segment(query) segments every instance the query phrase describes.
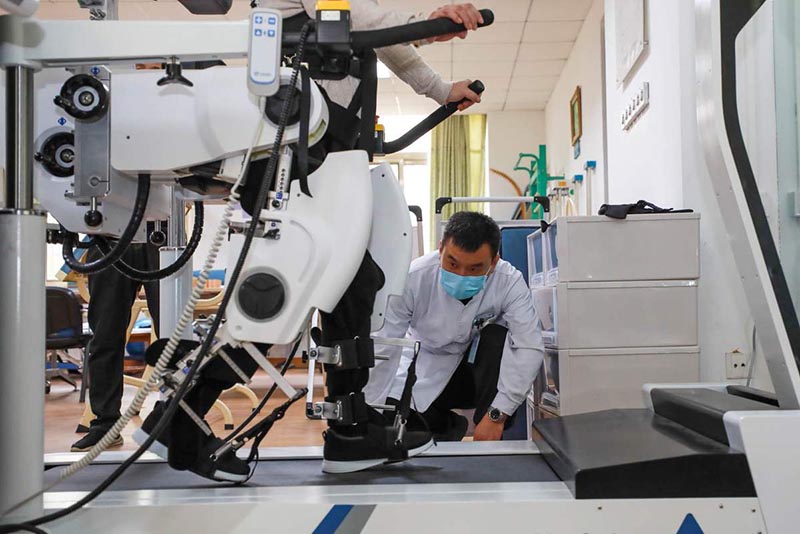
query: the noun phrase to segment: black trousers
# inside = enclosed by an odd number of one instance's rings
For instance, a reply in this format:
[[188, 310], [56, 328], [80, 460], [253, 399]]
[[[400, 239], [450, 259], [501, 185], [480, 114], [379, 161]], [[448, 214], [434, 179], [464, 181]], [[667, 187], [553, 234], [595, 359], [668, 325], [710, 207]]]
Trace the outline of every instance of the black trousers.
[[[468, 351], [464, 354], [458, 367], [443, 391], [425, 412], [421, 414], [433, 434], [438, 435], [448, 435], [452, 429], [454, 422], [454, 416], [451, 409], [475, 409], [473, 420], [475, 424], [479, 423], [486, 413], [497, 393], [500, 365], [507, 332], [506, 327], [491, 324], [482, 329], [474, 363], [468, 363]], [[513, 424], [513, 416], [506, 419], [505, 428]]]
[[[89, 395], [92, 410], [97, 417], [91, 422], [92, 427], [109, 428], [119, 418], [123, 391], [123, 376], [126, 335], [131, 313], [131, 308], [141, 287], [141, 283], [130, 279], [110, 267], [89, 277], [90, 300], [88, 310], [88, 319], [93, 335], [88, 347], [88, 366], [90, 381]], [[158, 268], [158, 248], [149, 244], [131, 244], [122, 257], [127, 264], [141, 270], [152, 270]], [[153, 326], [157, 332], [159, 303], [159, 282], [149, 282], [144, 284], [148, 307], [152, 318]], [[90, 261], [99, 258], [102, 253], [94, 246], [88, 253]]]

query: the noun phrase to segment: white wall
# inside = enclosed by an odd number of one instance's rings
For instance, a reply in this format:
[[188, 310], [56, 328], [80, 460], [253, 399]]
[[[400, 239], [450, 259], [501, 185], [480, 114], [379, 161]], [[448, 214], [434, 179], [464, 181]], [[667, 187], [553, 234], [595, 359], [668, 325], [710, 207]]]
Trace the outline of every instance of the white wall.
[[[605, 11], [606, 33], [607, 80], [609, 201], [614, 203], [631, 202], [643, 198], [662, 206], [691, 208], [701, 214], [701, 277], [699, 287], [699, 320], [701, 359], [701, 379], [705, 381], [725, 381], [725, 352], [738, 348], [749, 353], [751, 348], [752, 321], [706, 167], [697, 129], [695, 93], [695, 35], [694, 4], [693, 0], [647, 1], [647, 31], [649, 49], [628, 81], [620, 88], [616, 83], [614, 23], [614, 0], [606, 0]], [[619, 116], [631, 93], [645, 81], [650, 83], [650, 107], [627, 133], [618, 126]], [[775, 168], [763, 139], [758, 139], [758, 130], [770, 121], [760, 117], [760, 124], [752, 121], [758, 116], [743, 116], [743, 130], [750, 133], [749, 148], [760, 153], [754, 156], [758, 174], [765, 175], [770, 167]], [[753, 386], [770, 389], [771, 385], [762, 357], [758, 356]], [[741, 106], [750, 106], [766, 96], [750, 91]]]
[[[487, 113], [487, 135], [488, 165], [490, 169], [496, 169], [510, 176], [523, 191], [528, 184], [530, 178], [526, 172], [513, 170], [520, 153], [530, 153], [537, 154], [539, 145], [546, 143], [545, 130], [545, 119], [543, 111], [503, 111]], [[514, 189], [503, 179], [489, 172], [487, 196], [516, 196]], [[500, 220], [510, 218], [517, 205], [507, 204], [494, 204], [489, 206], [489, 214], [494, 218]]]
[[[622, 86], [617, 86], [614, 0], [606, 0], [605, 7], [607, 72], [606, 79], [608, 122], [608, 150], [609, 202], [614, 203], [626, 203], [644, 199], [659, 205], [670, 207], [683, 207], [681, 171], [681, 81], [678, 76], [680, 64], [679, 45], [688, 35], [677, 33], [681, 27], [680, 12], [685, 0], [648, 1], [646, 7], [646, 31], [649, 46], [635, 71]], [[625, 131], [621, 129], [619, 117], [642, 82], [650, 82], [650, 105], [631, 130]]]
[[[591, 178], [591, 206], [587, 212], [586, 186], [576, 185], [575, 190], [575, 202], [579, 214], [594, 214], [604, 200], [604, 166], [603, 143], [604, 139], [603, 102], [602, 39], [603, 0], [595, 0], [585, 20], [562, 73], [548, 102], [545, 113], [548, 154], [548, 170], [551, 176], [563, 176], [570, 182], [576, 174], [586, 176], [584, 168], [587, 161], [596, 161], [597, 167]], [[574, 158], [570, 124], [570, 101], [577, 86], [581, 86], [582, 122], [581, 152], [578, 158]]]

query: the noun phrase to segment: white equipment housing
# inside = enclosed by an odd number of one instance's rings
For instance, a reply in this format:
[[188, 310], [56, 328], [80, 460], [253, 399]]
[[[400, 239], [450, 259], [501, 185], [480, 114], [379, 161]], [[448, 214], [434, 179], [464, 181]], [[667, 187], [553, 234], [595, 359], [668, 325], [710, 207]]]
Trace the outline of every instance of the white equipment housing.
[[[280, 229], [279, 238], [257, 237], [253, 240], [240, 279], [240, 285], [259, 272], [275, 276], [283, 286], [283, 302], [277, 314], [268, 320], [257, 320], [243, 310], [237, 287], [228, 289], [235, 292], [227, 311], [226, 332], [236, 340], [280, 344], [290, 344], [306, 326], [313, 307], [328, 312], [332, 311], [358, 270], [368, 244], [373, 207], [372, 189], [366, 152], [360, 151], [330, 153], [324, 162], [308, 179], [311, 197], [299, 192], [299, 182], [294, 182], [290, 190], [290, 200], [286, 210], [263, 212], [262, 217], [267, 229]], [[243, 234], [231, 235], [228, 265], [234, 265], [242, 250]]]
[[382, 328], [385, 318], [385, 311], [389, 297], [402, 295], [405, 285], [412, 256], [413, 236], [404, 193], [389, 164], [383, 163], [372, 170], [373, 202], [375, 207], [373, 211], [370, 238], [368, 247], [373, 259], [382, 268], [386, 282], [376, 295], [371, 324], [371, 331], [376, 332]]
[[[83, 217], [87, 209], [70, 198], [74, 176], [63, 178], [53, 176], [40, 164], [35, 165], [35, 188], [37, 200], [70, 231], [85, 233], [121, 234], [130, 217], [130, 206], [136, 190], [136, 176], [141, 173], [150, 174], [153, 181], [145, 220], [165, 219], [169, 213], [170, 189], [157, 186], [157, 180], [169, 181], [192, 174], [191, 167], [221, 161], [219, 178], [231, 182], [235, 181], [259, 120], [258, 99], [247, 91], [246, 67], [220, 67], [185, 72], [195, 87], [173, 84], [159, 87], [156, 82], [163, 76], [163, 71], [141, 70], [123, 70], [112, 75], [110, 115], [111, 122], [110, 143], [111, 178], [108, 195], [99, 199], [104, 217], [101, 227], [87, 227]], [[47, 69], [36, 75], [37, 98], [36, 137], [37, 151], [55, 133], [82, 127], [52, 101], [71, 74], [61, 69]], [[309, 145], [313, 145], [324, 135], [328, 122], [328, 109], [316, 84], [312, 84]], [[276, 126], [268, 120], [254, 148], [255, 158], [265, 157], [273, 142]], [[300, 125], [294, 124], [286, 128], [284, 144], [296, 143]], [[290, 72], [284, 68], [280, 76], [288, 84]], [[144, 228], [138, 233], [138, 241], [144, 238]]]

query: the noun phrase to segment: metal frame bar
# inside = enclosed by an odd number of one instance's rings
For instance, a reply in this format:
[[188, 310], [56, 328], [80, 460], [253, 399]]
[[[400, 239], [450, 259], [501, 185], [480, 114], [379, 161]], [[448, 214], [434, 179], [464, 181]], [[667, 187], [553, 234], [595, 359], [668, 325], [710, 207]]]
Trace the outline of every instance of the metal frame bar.
[[0, 66], [15, 65], [27, 65], [36, 68], [67, 65], [93, 65], [120, 62], [140, 62], [146, 60], [164, 60], [174, 56], [182, 61], [216, 59], [245, 58], [248, 50], [249, 21], [188, 22], [166, 21], [125, 21], [107, 20], [103, 22], [25, 19], [11, 16], [0, 16]]
[[800, 355], [800, 328], [759, 194], [739, 124], [736, 93], [735, 44], [738, 33], [763, 2], [726, 2], [719, 0], [696, 0], [696, 30], [697, 48], [696, 71], [698, 83], [697, 106], [698, 128], [709, 173], [752, 315], [754, 320], [770, 374], [781, 408], [795, 409], [800, 407], [800, 374], [795, 354]]
[[[44, 438], [45, 285], [45, 247], [46, 213], [33, 210], [33, 105], [34, 99], [33, 70], [23, 66], [6, 67], [6, 158], [5, 209], [0, 209], [0, 242], [4, 251], [0, 256], [0, 293], [3, 297], [0, 306], [0, 385], [5, 401], [0, 404], [0, 424], [6, 431], [0, 434], [0, 471], [8, 482], [0, 488], [0, 513], [42, 490]], [[38, 497], [11, 513], [1, 521], [13, 521], [38, 515], [42, 512], [42, 498]]]
[[441, 197], [436, 200], [435, 214], [434, 218], [435, 232], [437, 243], [431, 246], [437, 246], [442, 236], [442, 209], [445, 205], [453, 203], [503, 203], [530, 204], [538, 202], [534, 197], [524, 196], [522, 197]]

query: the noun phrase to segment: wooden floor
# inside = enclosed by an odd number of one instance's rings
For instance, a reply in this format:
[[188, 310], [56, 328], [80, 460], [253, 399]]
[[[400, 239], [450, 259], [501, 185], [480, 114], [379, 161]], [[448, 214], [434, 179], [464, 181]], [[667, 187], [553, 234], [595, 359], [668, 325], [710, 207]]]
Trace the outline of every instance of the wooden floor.
[[[84, 435], [75, 432], [84, 410], [84, 404], [79, 402], [79, 392], [63, 381], [57, 379], [53, 381], [50, 394], [46, 395], [45, 406], [45, 453], [68, 452], [71, 444]], [[325, 421], [309, 420], [305, 417], [305, 401], [301, 400], [295, 403], [287, 413], [285, 418], [275, 424], [261, 446], [302, 446], [322, 444], [322, 432], [326, 426]], [[250, 412], [251, 408], [250, 402], [243, 396], [233, 393], [226, 393], [221, 398], [232, 411], [235, 426], [244, 420]], [[137, 447], [131, 436], [141, 423], [142, 419], [138, 417], [133, 419], [122, 433], [124, 444], [114, 450], [132, 450]], [[250, 387], [261, 400], [273, 383], [265, 373], [260, 372], [255, 375]], [[290, 369], [286, 377], [295, 388], [305, 387], [307, 379], [306, 369]], [[207, 418], [216, 434], [223, 436], [227, 434], [218, 411], [212, 410]], [[284, 402], [287, 398], [278, 389], [262, 413], [264, 417], [276, 406]], [[131, 402], [136, 392], [136, 387], [125, 386], [123, 401], [123, 411]], [[154, 393], [147, 400], [141, 413], [141, 417], [146, 417], [159, 397]], [[314, 397], [321, 401], [322, 393], [322, 379], [318, 373]]]

